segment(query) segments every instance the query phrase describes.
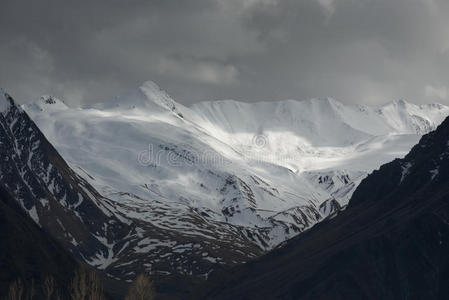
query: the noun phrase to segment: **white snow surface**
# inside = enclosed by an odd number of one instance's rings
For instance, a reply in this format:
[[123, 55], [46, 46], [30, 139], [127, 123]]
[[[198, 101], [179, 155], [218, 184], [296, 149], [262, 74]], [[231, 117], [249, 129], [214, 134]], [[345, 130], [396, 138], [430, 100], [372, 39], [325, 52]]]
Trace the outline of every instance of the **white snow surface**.
[[[273, 102], [245, 103], [230, 100], [203, 102], [187, 107], [175, 102], [169, 95], [152, 82], [146, 82], [136, 91], [106, 103], [73, 109], [58, 101], [48, 104], [44, 97], [23, 107], [72, 168], [93, 185], [105, 196], [127, 205], [139, 207], [132, 212], [132, 217], [149, 221], [163, 227], [164, 220], [152, 220], [152, 205], [164, 203], [170, 226], [179, 230], [192, 231], [192, 224], [185, 224], [179, 211], [195, 209], [207, 218], [241, 226], [269, 229], [268, 249], [299, 232], [284, 229], [291, 226], [304, 230], [327, 216], [319, 211], [320, 205], [333, 197], [342, 207], [347, 204], [355, 188], [367, 174], [387, 162], [405, 155], [423, 134], [435, 129], [449, 113], [449, 107], [440, 104], [416, 105], [401, 100], [379, 106], [346, 105], [330, 98], [301, 101], [289, 100]], [[136, 204], [129, 204], [129, 194], [136, 199]], [[298, 217], [303, 218], [304, 213], [308, 222], [298, 222]], [[173, 215], [169, 216], [170, 207], [174, 208]]]

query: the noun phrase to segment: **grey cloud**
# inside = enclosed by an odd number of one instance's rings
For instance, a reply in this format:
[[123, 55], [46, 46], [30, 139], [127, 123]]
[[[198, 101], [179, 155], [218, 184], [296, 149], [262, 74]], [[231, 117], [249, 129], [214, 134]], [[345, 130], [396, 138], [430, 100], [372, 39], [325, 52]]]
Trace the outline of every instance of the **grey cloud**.
[[163, 57], [159, 62], [158, 69], [161, 73], [176, 78], [180, 78], [187, 81], [195, 81], [199, 83], [221, 85], [219, 84], [227, 85], [236, 82], [239, 73], [237, 68], [235, 66], [228, 64], [223, 64], [216, 61], [200, 60], [188, 57], [184, 58], [167, 58]]
[[22, 101], [37, 97], [42, 94], [54, 94], [75, 105], [106, 100], [137, 86], [143, 81], [154, 80], [171, 93], [177, 101], [187, 104], [202, 100], [229, 98], [246, 101], [293, 99], [327, 96], [332, 96], [344, 102], [359, 103], [380, 103], [395, 99], [404, 98], [414, 102], [449, 102], [449, 3], [444, 0], [243, 0], [145, 1], [93, 0], [88, 2], [45, 0], [39, 1], [3, 0], [0, 12], [0, 85]]

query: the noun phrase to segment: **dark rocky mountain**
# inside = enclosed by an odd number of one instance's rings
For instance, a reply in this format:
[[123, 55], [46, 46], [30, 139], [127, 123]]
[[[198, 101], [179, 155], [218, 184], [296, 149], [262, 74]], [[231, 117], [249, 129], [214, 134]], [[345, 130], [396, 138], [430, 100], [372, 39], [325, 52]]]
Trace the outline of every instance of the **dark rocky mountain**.
[[108, 258], [111, 251], [110, 243], [129, 231], [128, 226], [119, 220], [119, 216], [114, 215], [109, 208], [107, 199], [102, 198], [89, 184], [74, 172], [70, 168], [29, 117], [19, 106], [15, 105], [13, 100], [8, 94], [1, 95], [0, 116], [0, 184], [17, 199], [20, 205], [37, 224], [44, 228], [78, 259], [86, 261], [103, 258]]
[[56, 279], [56, 286], [69, 286], [70, 280], [78, 264], [72, 256], [58, 243], [47, 233], [40, 228], [35, 223], [23, 210], [19, 205], [4, 188], [0, 186], [0, 294], [0, 299], [7, 294], [10, 283], [20, 278], [29, 285], [31, 281], [35, 281], [36, 293], [36, 299], [40, 298], [42, 291], [40, 288], [46, 277], [51, 276]]
[[447, 299], [449, 294], [449, 119], [446, 119], [435, 131], [425, 135], [404, 159], [397, 159], [375, 171], [362, 182], [355, 192], [346, 210], [285, 243], [280, 247], [263, 257], [231, 271], [218, 274], [211, 279], [213, 287], [201, 296], [206, 299]]

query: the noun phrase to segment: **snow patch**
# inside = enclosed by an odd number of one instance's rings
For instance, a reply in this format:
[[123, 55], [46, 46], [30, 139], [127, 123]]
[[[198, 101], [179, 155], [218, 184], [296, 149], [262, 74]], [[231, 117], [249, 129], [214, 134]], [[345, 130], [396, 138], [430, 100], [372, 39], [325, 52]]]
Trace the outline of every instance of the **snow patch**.
[[32, 208], [28, 210], [28, 212], [30, 216], [35, 222], [39, 227], [41, 227], [40, 220], [39, 222], [39, 218], [36, 208], [36, 206], [33, 206]]
[[439, 167], [438, 167], [435, 169], [430, 171], [431, 176], [431, 180], [435, 180], [434, 179], [439, 173]]
[[400, 183], [402, 183], [405, 178], [406, 178], [409, 173], [409, 171], [412, 166], [413, 165], [409, 162], [407, 162], [400, 168], [402, 168], [401, 179], [400, 178]]

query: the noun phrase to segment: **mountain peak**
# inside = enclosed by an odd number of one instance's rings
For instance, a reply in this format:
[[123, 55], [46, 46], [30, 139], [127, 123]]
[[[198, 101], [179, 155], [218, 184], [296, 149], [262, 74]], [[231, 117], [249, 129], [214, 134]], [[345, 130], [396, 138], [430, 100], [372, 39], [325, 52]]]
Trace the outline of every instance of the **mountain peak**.
[[37, 100], [33, 101], [30, 103], [24, 105], [27, 109], [31, 108], [38, 111], [54, 111], [66, 109], [69, 107], [63, 101], [54, 96], [50, 95], [43, 95]]
[[158, 84], [153, 81], [149, 80], [144, 82], [143, 82], [140, 87], [142, 89], [148, 89], [158, 91], [163, 91]]
[[394, 102], [392, 103], [400, 106], [404, 106], [408, 104], [408, 102], [403, 99], [401, 99], [393, 101]]
[[39, 102], [47, 107], [51, 107], [53, 109], [66, 109], [67, 107], [67, 106], [64, 101], [54, 96], [50, 95], [44, 95], [40, 97]]
[[11, 106], [14, 105], [14, 102], [12, 98], [6, 93], [2, 90], [1, 89], [0, 96], [0, 113], [4, 113], [8, 111]]
[[144, 95], [146, 99], [159, 105], [169, 108], [171, 110], [175, 110], [176, 106], [175, 102], [167, 92], [159, 87], [155, 82], [151, 81], [146, 81], [139, 87], [139, 91]]
[[52, 105], [55, 104], [62, 102], [64, 102], [63, 101], [51, 95], [42, 95], [39, 100], [40, 101], [46, 104]]

